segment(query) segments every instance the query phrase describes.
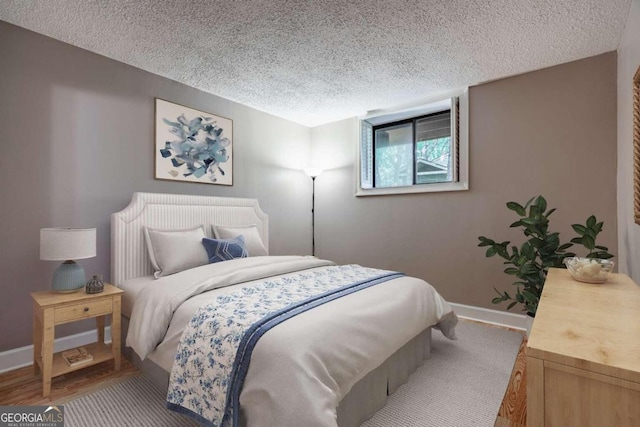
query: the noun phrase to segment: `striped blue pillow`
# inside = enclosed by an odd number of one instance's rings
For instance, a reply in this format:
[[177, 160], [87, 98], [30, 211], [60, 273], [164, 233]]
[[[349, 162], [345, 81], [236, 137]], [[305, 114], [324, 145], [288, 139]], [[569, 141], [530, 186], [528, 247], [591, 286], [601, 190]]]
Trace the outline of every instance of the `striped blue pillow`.
[[244, 236], [240, 235], [232, 239], [214, 239], [205, 237], [201, 240], [206, 250], [209, 259], [209, 263], [215, 263], [238, 258], [243, 258], [249, 256], [245, 246]]

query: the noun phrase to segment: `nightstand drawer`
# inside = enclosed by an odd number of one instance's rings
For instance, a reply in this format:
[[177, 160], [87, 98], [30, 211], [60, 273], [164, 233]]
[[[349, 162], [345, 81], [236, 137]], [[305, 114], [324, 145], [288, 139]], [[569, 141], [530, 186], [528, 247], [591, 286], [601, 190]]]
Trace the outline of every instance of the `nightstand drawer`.
[[81, 303], [66, 306], [58, 308], [55, 308], [55, 324], [84, 319], [111, 313], [113, 309], [113, 303], [112, 298], [106, 298], [101, 300]]

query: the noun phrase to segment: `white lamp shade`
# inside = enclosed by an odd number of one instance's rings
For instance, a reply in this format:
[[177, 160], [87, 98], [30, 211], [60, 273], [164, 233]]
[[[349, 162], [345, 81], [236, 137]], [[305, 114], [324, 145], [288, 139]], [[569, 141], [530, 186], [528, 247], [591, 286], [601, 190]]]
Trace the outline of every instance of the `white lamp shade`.
[[305, 168], [304, 171], [309, 177], [314, 178], [315, 178], [321, 175], [323, 171], [323, 169], [319, 168]]
[[51, 261], [63, 261], [90, 258], [96, 256], [96, 228], [44, 228], [40, 230], [40, 259]]

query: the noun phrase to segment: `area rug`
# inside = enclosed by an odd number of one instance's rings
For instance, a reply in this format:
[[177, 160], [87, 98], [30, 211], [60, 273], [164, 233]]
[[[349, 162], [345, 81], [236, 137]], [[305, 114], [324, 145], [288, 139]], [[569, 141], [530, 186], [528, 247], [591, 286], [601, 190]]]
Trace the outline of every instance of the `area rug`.
[[[362, 427], [446, 427], [450, 426], [471, 427], [493, 426], [513, 368], [518, 349], [523, 337], [520, 333], [470, 322], [461, 322], [457, 329], [458, 341], [450, 341], [444, 338], [440, 332], [434, 331], [431, 358], [410, 377], [409, 381], [398, 389], [394, 395], [390, 396], [385, 407], [364, 423]], [[66, 427], [164, 426], [198, 426], [192, 420], [165, 409], [165, 394], [142, 376], [137, 376], [112, 386], [71, 401], [64, 404]]]
[[87, 395], [64, 404], [65, 420], [65, 427], [125, 427], [129, 426], [144, 427], [160, 427], [197, 426], [201, 425], [187, 417], [168, 410], [165, 405], [167, 395], [140, 374], [112, 386]]
[[370, 419], [364, 423], [362, 427], [454, 427], [493, 427], [506, 390], [523, 337], [522, 333], [472, 322], [464, 321], [459, 324], [456, 333], [459, 340], [451, 341], [443, 337], [440, 332], [434, 330], [431, 358], [410, 377], [408, 382], [402, 386], [388, 399], [387, 404]]

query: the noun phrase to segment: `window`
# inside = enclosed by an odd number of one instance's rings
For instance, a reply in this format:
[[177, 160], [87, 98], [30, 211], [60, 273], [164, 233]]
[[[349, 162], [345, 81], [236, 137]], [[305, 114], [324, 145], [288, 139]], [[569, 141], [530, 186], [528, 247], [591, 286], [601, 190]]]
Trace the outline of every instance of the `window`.
[[392, 187], [398, 187], [443, 182], [451, 182], [454, 178], [453, 162], [452, 158], [456, 148], [452, 145], [451, 130], [451, 110], [446, 110], [428, 115], [373, 127], [374, 163], [374, 176], [373, 187], [379, 188]]
[[359, 184], [356, 196], [441, 191], [468, 190], [467, 143], [467, 112], [466, 97], [454, 96], [401, 112], [395, 112], [365, 118], [360, 121], [360, 155]]

